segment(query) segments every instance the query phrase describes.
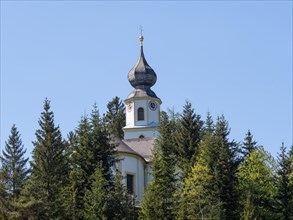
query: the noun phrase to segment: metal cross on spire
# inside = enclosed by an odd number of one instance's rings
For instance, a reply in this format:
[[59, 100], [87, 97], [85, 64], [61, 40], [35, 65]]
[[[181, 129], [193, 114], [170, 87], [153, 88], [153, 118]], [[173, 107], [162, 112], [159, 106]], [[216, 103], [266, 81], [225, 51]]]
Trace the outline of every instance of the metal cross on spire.
[[142, 37], [143, 28], [142, 24], [141, 26], [140, 24], [140, 34]]

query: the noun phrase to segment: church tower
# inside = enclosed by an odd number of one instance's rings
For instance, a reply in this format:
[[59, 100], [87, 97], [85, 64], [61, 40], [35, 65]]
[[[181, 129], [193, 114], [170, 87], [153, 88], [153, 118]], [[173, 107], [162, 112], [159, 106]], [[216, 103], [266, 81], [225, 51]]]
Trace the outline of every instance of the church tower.
[[123, 128], [124, 132], [124, 139], [149, 138], [155, 138], [158, 134], [157, 129], [159, 125], [160, 109], [161, 101], [151, 89], [152, 86], [156, 83], [157, 77], [155, 71], [150, 67], [145, 58], [143, 51], [143, 42], [144, 38], [141, 34], [139, 38], [140, 42], [140, 55], [138, 60], [135, 66], [129, 71], [128, 75], [128, 79], [134, 90], [130, 93], [125, 101], [126, 109], [126, 126]]
[[126, 125], [123, 129], [124, 133], [124, 139], [120, 140], [117, 140], [117, 151], [120, 159], [118, 163], [118, 167], [123, 177], [123, 183], [126, 186], [129, 193], [135, 195], [136, 205], [140, 205], [142, 201], [145, 190], [148, 184], [152, 180], [151, 169], [151, 160], [153, 157], [153, 150], [155, 139], [158, 135], [158, 130], [160, 114], [160, 106], [162, 102], [152, 90], [151, 88], [156, 82], [157, 78], [156, 74], [146, 61], [143, 51], [143, 37], [142, 34], [139, 38], [140, 42], [140, 54], [137, 62], [133, 68], [128, 72], [128, 80], [134, 89], [128, 96], [125, 101], [126, 109]]

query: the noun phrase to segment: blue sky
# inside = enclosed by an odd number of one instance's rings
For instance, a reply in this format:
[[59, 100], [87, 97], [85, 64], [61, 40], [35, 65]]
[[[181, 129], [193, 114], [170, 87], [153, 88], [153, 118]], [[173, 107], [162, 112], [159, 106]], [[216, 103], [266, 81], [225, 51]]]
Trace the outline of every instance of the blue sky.
[[30, 154], [32, 150], [32, 142], [36, 139], [34, 134], [38, 126], [38, 121], [46, 97], [51, 100], [51, 107], [55, 114], [55, 123], [59, 124], [64, 137], [77, 126], [81, 116], [90, 112], [95, 101], [101, 113], [105, 113], [106, 105], [115, 95], [125, 99], [132, 89], [127, 79], [127, 73], [136, 62], [139, 54], [139, 27], [143, 24], [144, 50], [147, 61], [157, 74], [158, 80], [153, 89], [163, 102], [162, 109], [173, 108], [177, 111], [181, 111], [185, 100], [191, 101], [197, 113], [204, 118], [209, 110], [214, 118], [223, 113], [231, 126], [230, 138], [241, 142], [249, 128], [256, 140], [275, 156], [283, 140], [288, 148], [292, 143], [292, 1], [226, 1], [146, 2], [44, 1], [1, 1], [1, 136], [0, 143], [2, 148], [9, 135], [13, 122], [18, 127], [24, 144]]

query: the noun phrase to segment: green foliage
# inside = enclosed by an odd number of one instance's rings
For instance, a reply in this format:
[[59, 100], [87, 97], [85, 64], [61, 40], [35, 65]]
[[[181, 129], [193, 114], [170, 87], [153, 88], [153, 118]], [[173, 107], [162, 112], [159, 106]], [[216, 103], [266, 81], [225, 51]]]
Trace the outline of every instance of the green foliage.
[[274, 184], [274, 171], [271, 165], [275, 163], [272, 158], [262, 147], [258, 147], [257, 149], [253, 150], [240, 167], [237, 176], [239, 180], [239, 185], [238, 187], [241, 195], [240, 200], [240, 205], [242, 212], [242, 219], [249, 218], [246, 216], [251, 216], [251, 219], [275, 219], [275, 216], [273, 208], [274, 203], [273, 198], [276, 193], [276, 188]]
[[38, 177], [34, 175], [31, 175], [21, 192], [21, 194], [17, 204], [18, 213], [15, 213], [15, 218], [18, 219], [47, 219], [51, 218], [47, 216], [50, 209], [54, 209], [55, 212], [55, 207], [49, 207], [49, 204], [47, 199], [47, 195], [44, 189], [46, 185], [40, 181], [38, 181]]
[[228, 123], [223, 116], [218, 117], [214, 133], [214, 138], [215, 144], [214, 149], [214, 154], [218, 156], [214, 160], [214, 165], [212, 165], [213, 174], [215, 179], [215, 184], [221, 200], [223, 204], [223, 208], [227, 219], [239, 219], [237, 212], [236, 214], [237, 204], [237, 191], [235, 187], [237, 182], [236, 175], [237, 168], [239, 164], [240, 160], [238, 156], [239, 155], [239, 151], [237, 143], [236, 144], [234, 140], [232, 141], [229, 140], [230, 129]]
[[110, 204], [109, 203], [107, 185], [108, 185], [106, 180], [103, 175], [102, 168], [102, 163], [100, 162], [92, 176], [90, 178], [90, 188], [85, 191], [84, 202], [85, 202], [84, 209], [84, 215], [85, 219], [91, 220], [102, 219], [107, 219], [107, 213], [109, 209]]
[[217, 146], [216, 138], [214, 134], [214, 127], [212, 117], [208, 114], [205, 125], [204, 129], [204, 133], [203, 140], [200, 144], [199, 148], [200, 150], [196, 163], [189, 174], [187, 178], [184, 179], [183, 188], [181, 195], [180, 204], [180, 209], [178, 215], [179, 219], [225, 219], [225, 210], [223, 210], [223, 202], [220, 198], [220, 189], [218, 181], [216, 178], [217, 171], [219, 170], [218, 157], [220, 149]]
[[[225, 220], [242, 219], [247, 220], [268, 219], [293, 220], [293, 144], [289, 151], [282, 145], [278, 159], [278, 166], [276, 170], [274, 159], [261, 147], [257, 146], [250, 131], [248, 130], [240, 152], [237, 142], [229, 140], [230, 129], [228, 123], [223, 116], [218, 117], [215, 125], [209, 112], [204, 125], [200, 115], [196, 114], [190, 103], [186, 101], [182, 115], [169, 110], [169, 114], [161, 112], [159, 131], [160, 135], [155, 142], [153, 153], [154, 157], [151, 162], [153, 179], [148, 185], [144, 196], [139, 215], [139, 219], [214, 219]], [[137, 219], [137, 207], [135, 207], [135, 196], [128, 193], [123, 183], [122, 175], [115, 166], [119, 160], [116, 153], [115, 145], [111, 144], [111, 138], [116, 137], [123, 138], [122, 128], [125, 122], [124, 106], [119, 98], [115, 97], [107, 106], [107, 112], [102, 119], [95, 104], [90, 116], [82, 117], [76, 130], [68, 134], [68, 142], [63, 140], [59, 127], [54, 125], [54, 115], [50, 108], [50, 102], [46, 99], [44, 103], [44, 108], [39, 121], [40, 128], [36, 132], [36, 137], [31, 164], [31, 174], [28, 178], [28, 170], [26, 166], [28, 159], [24, 158], [25, 152], [17, 128], [13, 126], [8, 140], [5, 144], [5, 150], [0, 158], [0, 219], [129, 219]]]
[[134, 214], [134, 206], [132, 197], [128, 194], [126, 189], [122, 183], [122, 174], [118, 171], [115, 177], [113, 186], [109, 186], [108, 181], [104, 178], [102, 170], [102, 163], [100, 162], [97, 167], [95, 172], [90, 178], [90, 188], [85, 191], [84, 202], [84, 218], [89, 220], [102, 219], [114, 219], [118, 220], [123, 219], [130, 219]]
[[70, 171], [68, 179], [68, 184], [63, 187], [62, 192], [62, 206], [64, 210], [64, 214], [66, 215], [62, 216], [66, 219], [70, 219], [74, 220], [78, 219], [82, 219], [84, 215], [83, 209], [83, 190], [82, 186], [83, 186], [85, 180], [85, 176], [83, 172], [80, 168], [76, 167]]
[[[288, 177], [289, 183], [288, 183], [290, 191], [290, 196], [289, 207], [293, 207], [293, 144], [292, 144], [290, 149], [288, 153], [288, 162], [289, 172]], [[291, 211], [289, 215], [291, 217], [288, 219], [292, 220], [293, 219], [292, 216], [293, 215], [292, 211], [293, 209], [291, 209]]]
[[256, 220], [258, 219], [255, 213], [255, 208], [254, 201], [253, 197], [250, 192], [246, 194], [246, 200], [244, 202], [244, 207], [242, 219], [245, 220]]
[[[94, 105], [91, 115], [82, 117], [77, 129], [69, 134], [68, 138], [69, 140], [69, 149], [70, 155], [69, 159], [71, 167], [69, 182], [64, 189], [64, 197], [63, 195], [64, 203], [64, 208], [67, 212], [72, 219], [77, 219], [84, 218], [85, 212], [84, 213], [85, 207], [84, 200], [86, 193], [89, 197], [89, 193], [88, 191], [91, 186], [91, 182], [90, 180], [97, 169], [99, 163], [102, 167], [100, 168], [107, 190], [111, 187], [113, 187], [113, 177], [112, 170], [118, 160], [116, 155], [115, 146], [110, 143], [109, 135], [105, 125], [101, 119], [96, 105]], [[106, 212], [105, 216], [108, 216]]]
[[242, 146], [242, 150], [243, 158], [246, 158], [253, 150], [257, 148], [257, 142], [253, 140], [253, 136], [250, 131], [249, 129], [248, 131], [245, 138]]
[[277, 180], [277, 193], [276, 197], [277, 207], [277, 211], [279, 218], [279, 219], [290, 220], [288, 219], [293, 219], [293, 185], [290, 184], [290, 172], [292, 172], [290, 166], [290, 154], [286, 152], [286, 148], [282, 142], [282, 145], [280, 149], [280, 154], [278, 155], [278, 159]]
[[109, 133], [110, 134], [121, 139], [124, 137], [123, 127], [125, 126], [125, 107], [123, 103], [120, 99], [120, 98], [116, 96], [107, 104], [107, 111], [104, 117], [105, 122]]
[[181, 170], [183, 171], [182, 174], [183, 178], [187, 176], [195, 162], [198, 154], [198, 147], [201, 140], [201, 132], [203, 124], [203, 121], [201, 120], [201, 116], [196, 114], [190, 102], [186, 101], [186, 102], [183, 108], [183, 112], [181, 117], [179, 121], [179, 125], [177, 128], [178, 131], [176, 135], [176, 141], [177, 147], [176, 149]]
[[5, 178], [3, 177], [5, 176], [4, 172], [1, 166], [0, 177], [0, 219], [3, 220], [8, 219], [8, 207], [7, 200], [8, 196], [7, 193], [7, 189], [6, 185], [4, 181]]
[[20, 203], [27, 213], [32, 214], [32, 216], [37, 216], [43, 219], [61, 218], [62, 214], [61, 189], [67, 183], [68, 166], [65, 153], [67, 144], [62, 137], [59, 127], [54, 125], [54, 115], [52, 111], [50, 111], [50, 102], [46, 99], [44, 103], [44, 110], [41, 114], [39, 122], [40, 129], [36, 130], [36, 141], [33, 142], [34, 146], [31, 165], [32, 169], [32, 173], [28, 182], [22, 194], [23, 194]]
[[23, 157], [26, 151], [22, 143], [20, 135], [15, 125], [13, 125], [11, 129], [11, 134], [7, 142], [5, 142], [5, 149], [6, 150], [2, 151], [3, 155], [0, 159], [2, 166], [0, 170], [0, 180], [2, 187], [2, 191], [6, 196], [1, 198], [7, 200], [0, 203], [6, 204], [6, 207], [10, 217], [11, 217], [12, 213], [17, 211], [16, 204], [20, 194], [20, 192], [24, 185], [28, 174], [30, 170], [26, 167], [28, 158]]
[[94, 172], [97, 166], [97, 162], [101, 161], [103, 166], [103, 175], [107, 181], [110, 181], [112, 177], [111, 168], [114, 167], [117, 160], [115, 145], [111, 144], [107, 130], [100, 117], [96, 106], [95, 104], [90, 118], [84, 116], [81, 120], [78, 127], [75, 132], [76, 133], [75, 142], [72, 147], [73, 149], [72, 157], [72, 161], [73, 165], [81, 168], [87, 177], [91, 176]]
[[188, 176], [184, 181], [183, 187], [183, 192], [181, 193], [180, 208], [178, 215], [178, 219], [190, 220], [197, 219], [208, 219], [219, 220], [223, 219], [224, 215], [222, 208], [222, 204], [217, 196], [213, 196], [213, 178], [211, 170], [207, 166], [197, 162], [195, 166], [192, 168], [191, 172]]
[[202, 129], [202, 137], [206, 136], [207, 135], [213, 134], [213, 133], [215, 129], [215, 127], [212, 116], [209, 111], [207, 114], [206, 120], [204, 124], [204, 127]]
[[[96, 105], [95, 104], [91, 115], [91, 123], [92, 129], [91, 138], [92, 142], [90, 146], [92, 146], [92, 154], [88, 154], [93, 160], [93, 165], [95, 160], [96, 163], [97, 161], [101, 161], [103, 166], [103, 174], [106, 180], [110, 182], [111, 183], [113, 175], [112, 174], [112, 169], [117, 164], [118, 160], [116, 153], [115, 145], [110, 143], [109, 133], [107, 132], [106, 128], [101, 119]], [[87, 160], [89, 159], [88, 157]]]
[[174, 155], [174, 145], [170, 137], [172, 136], [172, 124], [169, 119], [168, 115], [164, 112], [162, 112], [161, 117], [161, 122], [159, 130], [160, 134], [159, 138], [158, 138], [154, 148], [154, 157], [152, 161], [153, 164], [152, 169], [153, 180], [149, 184], [146, 191], [141, 208], [140, 215], [140, 219], [174, 219], [176, 215], [177, 209], [177, 202], [175, 199], [175, 194], [178, 187], [178, 176], [176, 172], [176, 163]]
[[126, 187], [123, 185], [122, 180], [123, 178], [121, 173], [118, 169], [116, 172], [117, 172], [114, 179], [114, 183], [113, 187], [110, 187], [109, 196], [109, 204], [111, 204], [109, 208], [110, 208], [109, 212], [109, 218], [107, 219], [118, 219], [116, 220], [125, 219], [132, 219], [136, 217], [135, 206], [135, 200], [134, 195], [130, 195], [127, 191]]

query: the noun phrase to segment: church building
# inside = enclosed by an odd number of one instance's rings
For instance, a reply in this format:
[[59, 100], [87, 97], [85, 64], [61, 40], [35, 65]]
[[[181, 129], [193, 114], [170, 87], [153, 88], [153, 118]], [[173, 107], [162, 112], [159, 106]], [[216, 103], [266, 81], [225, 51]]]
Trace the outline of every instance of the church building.
[[120, 141], [117, 147], [118, 153], [120, 160], [118, 167], [123, 176], [124, 183], [128, 191], [129, 192], [136, 196], [136, 204], [141, 204], [146, 187], [148, 183], [152, 178], [151, 174], [150, 161], [152, 157], [152, 150], [154, 145], [155, 139], [158, 135], [159, 117], [160, 119], [160, 106], [162, 102], [151, 88], [156, 82], [157, 78], [156, 74], [146, 61], [143, 50], [143, 38], [142, 34], [139, 38], [140, 42], [140, 55], [138, 60], [134, 67], [128, 72], [128, 80], [134, 89], [125, 100], [126, 112], [126, 125], [123, 129], [124, 133], [124, 139]]

